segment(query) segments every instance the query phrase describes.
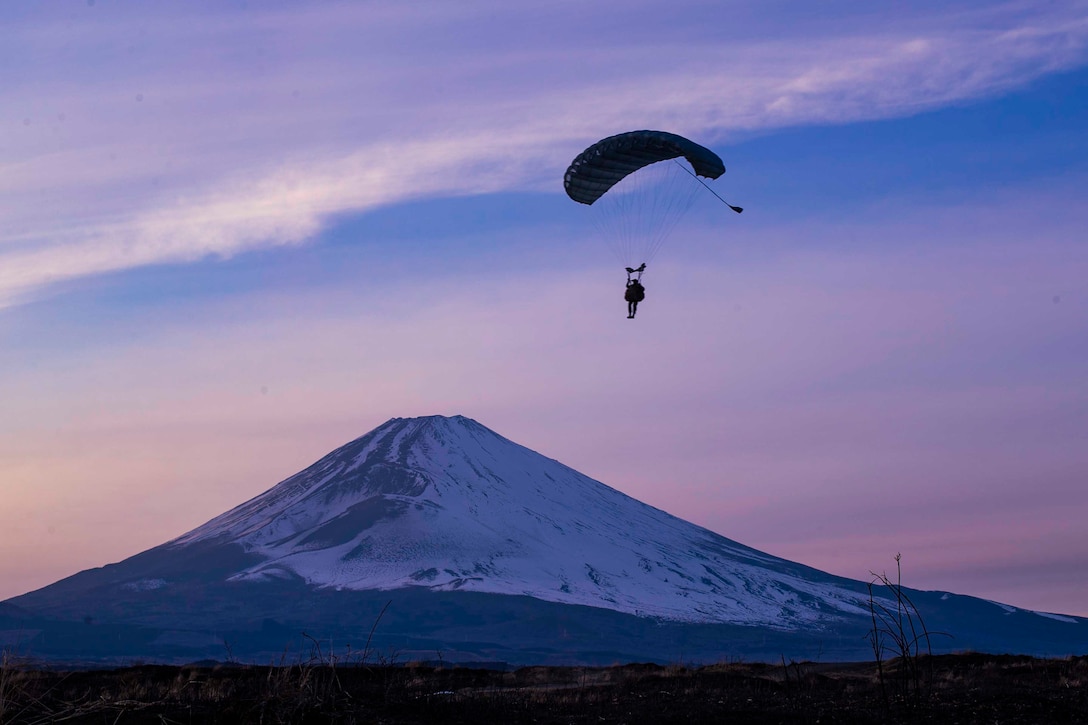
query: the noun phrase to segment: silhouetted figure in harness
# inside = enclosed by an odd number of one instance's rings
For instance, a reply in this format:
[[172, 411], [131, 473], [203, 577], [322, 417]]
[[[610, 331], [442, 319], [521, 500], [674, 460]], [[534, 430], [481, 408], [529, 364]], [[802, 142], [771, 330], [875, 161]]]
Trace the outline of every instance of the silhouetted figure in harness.
[[[645, 298], [645, 288], [640, 282], [642, 274], [645, 270], [647, 264], [643, 263], [640, 267], [636, 268], [627, 267], [628, 278], [626, 284], [625, 299], [628, 303], [628, 319], [633, 319], [636, 313], [638, 304]], [[633, 279], [631, 275], [637, 275]]]

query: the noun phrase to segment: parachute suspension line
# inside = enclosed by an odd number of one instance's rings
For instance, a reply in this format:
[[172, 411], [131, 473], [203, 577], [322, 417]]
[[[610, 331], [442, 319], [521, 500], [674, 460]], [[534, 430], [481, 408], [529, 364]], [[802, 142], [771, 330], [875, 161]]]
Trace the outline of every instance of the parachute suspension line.
[[699, 187], [685, 177], [691, 173], [684, 165], [658, 162], [627, 176], [594, 204], [597, 212], [593, 217], [598, 233], [606, 239], [616, 259], [625, 266], [637, 267], [652, 260], [698, 196]]
[[677, 161], [674, 158], [674, 163], [685, 171], [694, 178], [705, 188], [717, 198], [738, 214], [743, 212], [743, 208], [732, 205], [725, 200], [700, 178]]
[[621, 182], [620, 188], [613, 189], [610, 196], [599, 199], [596, 203], [597, 211], [593, 218], [597, 225], [599, 234], [606, 239], [616, 260], [625, 266], [638, 266], [643, 260], [634, 258], [639, 251], [638, 244], [641, 229], [640, 218], [643, 211], [640, 199], [645, 196], [644, 181], [632, 175]]
[[[647, 258], [653, 259], [693, 204], [697, 197], [698, 187], [691, 184], [669, 164], [660, 164], [668, 177], [666, 181], [659, 186], [659, 202], [653, 218], [658, 220], [650, 240]], [[686, 167], [676, 161], [675, 165], [686, 172]]]

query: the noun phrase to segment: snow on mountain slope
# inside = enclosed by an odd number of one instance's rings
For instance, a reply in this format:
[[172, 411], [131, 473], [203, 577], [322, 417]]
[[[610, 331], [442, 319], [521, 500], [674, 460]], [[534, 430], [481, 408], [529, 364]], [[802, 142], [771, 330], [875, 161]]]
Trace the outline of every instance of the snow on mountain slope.
[[758, 552], [640, 502], [500, 436], [467, 417], [430, 417], [389, 421], [262, 494], [167, 544], [179, 548], [200, 542], [237, 543], [264, 560], [231, 576], [232, 581], [301, 577], [313, 586], [355, 590], [423, 587], [521, 595], [679, 621], [738, 623], [786, 629], [868, 613], [865, 586]]

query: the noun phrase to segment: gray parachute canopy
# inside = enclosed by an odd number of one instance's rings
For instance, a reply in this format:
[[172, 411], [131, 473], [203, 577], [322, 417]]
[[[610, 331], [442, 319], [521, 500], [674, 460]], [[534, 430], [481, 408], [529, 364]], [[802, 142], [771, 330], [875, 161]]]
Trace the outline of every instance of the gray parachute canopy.
[[569, 197], [579, 203], [591, 205], [626, 176], [650, 164], [683, 156], [699, 176], [716, 179], [726, 171], [722, 160], [712, 151], [681, 136], [663, 131], [642, 130], [624, 133], [606, 138], [592, 145], [575, 158], [565, 173], [564, 186]]

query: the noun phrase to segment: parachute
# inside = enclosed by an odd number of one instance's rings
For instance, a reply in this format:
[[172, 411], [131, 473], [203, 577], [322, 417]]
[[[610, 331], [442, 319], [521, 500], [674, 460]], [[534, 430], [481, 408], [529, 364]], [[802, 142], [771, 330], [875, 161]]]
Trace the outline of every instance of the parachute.
[[[706, 186], [699, 177], [716, 179], [726, 171], [722, 160], [712, 151], [681, 136], [663, 131], [641, 130], [611, 136], [592, 145], [575, 158], [564, 175], [564, 188], [571, 200], [594, 207], [594, 219], [618, 260], [626, 266], [651, 261], [695, 199], [701, 185]], [[730, 207], [739, 212], [740, 207]]]

